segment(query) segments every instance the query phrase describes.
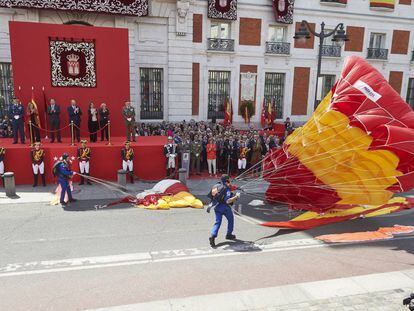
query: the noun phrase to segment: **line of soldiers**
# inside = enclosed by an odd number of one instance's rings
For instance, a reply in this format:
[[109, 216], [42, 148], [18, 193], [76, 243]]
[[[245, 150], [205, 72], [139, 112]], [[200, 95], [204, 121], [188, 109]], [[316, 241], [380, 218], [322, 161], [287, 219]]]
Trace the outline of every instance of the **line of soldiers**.
[[[33, 187], [38, 187], [39, 175], [43, 186], [46, 186], [45, 167], [45, 161], [46, 151], [42, 148], [40, 142], [36, 142], [30, 152], [31, 161], [33, 173]], [[79, 185], [84, 185], [86, 180], [86, 185], [91, 185], [91, 181], [83, 176], [90, 176], [90, 162], [92, 153], [91, 148], [87, 146], [87, 140], [82, 140], [81, 145], [77, 150], [77, 158], [79, 163], [80, 181]], [[129, 141], [126, 141], [124, 147], [121, 151], [122, 167], [128, 174], [130, 178], [130, 182], [134, 183], [134, 175], [133, 168], [134, 170], [133, 162], [135, 157], [134, 155], [134, 151], [131, 147]], [[6, 153], [6, 149], [0, 146], [0, 175], [2, 179], [5, 172], [5, 168], [4, 161]]]

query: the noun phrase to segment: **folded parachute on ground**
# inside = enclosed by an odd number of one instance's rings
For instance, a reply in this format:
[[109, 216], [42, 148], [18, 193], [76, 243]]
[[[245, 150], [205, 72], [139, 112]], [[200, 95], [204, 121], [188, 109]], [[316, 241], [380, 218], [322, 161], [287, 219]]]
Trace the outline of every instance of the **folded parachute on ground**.
[[357, 57], [348, 57], [340, 78], [331, 91], [320, 104], [308, 122], [288, 136], [282, 148], [270, 152], [263, 162], [264, 177], [270, 184], [266, 194], [267, 201], [288, 203], [291, 208], [323, 213], [331, 209], [351, 209], [360, 205], [379, 206], [386, 205], [395, 193], [407, 191], [414, 188], [414, 113], [411, 108], [388, 83], [379, 72], [364, 60]]

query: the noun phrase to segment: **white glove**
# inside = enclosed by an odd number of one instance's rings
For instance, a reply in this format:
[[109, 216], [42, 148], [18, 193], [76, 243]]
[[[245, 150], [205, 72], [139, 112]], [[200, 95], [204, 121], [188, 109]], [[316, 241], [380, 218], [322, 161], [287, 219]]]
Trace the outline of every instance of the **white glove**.
[[241, 195], [240, 192], [237, 192], [235, 196], [236, 198], [240, 198]]
[[133, 118], [128, 118], [126, 119], [130, 122], [132, 119]]
[[19, 119], [19, 116], [17, 115], [13, 117], [17, 120]]

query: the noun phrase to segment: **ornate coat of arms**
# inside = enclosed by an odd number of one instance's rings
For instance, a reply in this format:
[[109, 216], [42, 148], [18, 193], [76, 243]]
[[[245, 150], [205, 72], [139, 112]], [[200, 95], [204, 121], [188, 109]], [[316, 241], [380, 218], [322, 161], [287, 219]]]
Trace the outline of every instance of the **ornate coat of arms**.
[[273, 0], [273, 5], [276, 21], [280, 23], [289, 24], [293, 24], [293, 20], [294, 0]]
[[93, 41], [89, 42], [81, 42], [50, 39], [51, 74], [52, 87], [96, 87], [97, 83], [95, 63], [95, 44]]
[[208, 16], [209, 18], [220, 19], [233, 20], [237, 20], [237, 0], [208, 0]]

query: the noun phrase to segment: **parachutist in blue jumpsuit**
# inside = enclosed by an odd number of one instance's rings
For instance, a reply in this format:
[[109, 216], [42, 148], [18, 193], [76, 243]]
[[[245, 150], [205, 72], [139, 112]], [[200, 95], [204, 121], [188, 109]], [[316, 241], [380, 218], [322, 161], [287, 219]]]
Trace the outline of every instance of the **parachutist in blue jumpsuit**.
[[229, 175], [223, 175], [221, 179], [222, 187], [217, 187], [217, 194], [212, 197], [212, 205], [214, 206], [215, 216], [215, 223], [211, 231], [211, 236], [209, 239], [211, 247], [215, 247], [215, 238], [217, 237], [222, 221], [223, 216], [227, 219], [228, 225], [226, 239], [231, 240], [237, 239], [233, 233], [234, 225], [234, 216], [230, 204], [234, 203], [240, 196], [238, 193], [233, 196], [231, 189], [231, 181]]
[[72, 197], [72, 194], [71, 189], [69, 184], [69, 180], [75, 173], [68, 168], [67, 164], [67, 160], [69, 156], [66, 152], [62, 156], [62, 161], [58, 162], [55, 167], [56, 171], [56, 174], [58, 178], [58, 181], [61, 187], [61, 191], [60, 202], [63, 207], [67, 204], [64, 200], [66, 192], [68, 194], [69, 202], [73, 202], [78, 201]]

